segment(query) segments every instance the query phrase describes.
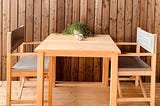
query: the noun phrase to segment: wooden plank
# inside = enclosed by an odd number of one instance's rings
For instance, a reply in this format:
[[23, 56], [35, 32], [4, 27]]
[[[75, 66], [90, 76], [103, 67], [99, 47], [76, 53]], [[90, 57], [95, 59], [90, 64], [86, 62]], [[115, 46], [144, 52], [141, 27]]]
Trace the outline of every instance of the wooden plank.
[[[126, 0], [125, 11], [125, 24], [124, 22], [125, 26], [125, 30], [124, 28], [125, 33], [124, 31], [125, 38], [125, 40], [124, 38], [125, 42], [131, 42], [132, 28], [132, 16], [133, 2], [132, 0]], [[131, 47], [125, 47], [125, 51], [127, 51], [131, 50]]]
[[18, 26], [25, 25], [25, 19], [26, 9], [25, 11], [26, 7], [26, 5], [25, 7], [26, 3], [25, 0], [19, 0], [18, 3]]
[[49, 0], [42, 0], [42, 30], [41, 34], [42, 32], [41, 40], [44, 40], [49, 34]]
[[2, 29], [3, 27], [2, 38], [2, 49], [3, 47], [2, 56], [2, 67], [3, 65], [2, 70], [2, 80], [5, 80], [6, 78], [6, 55], [7, 57], [6, 53], [7, 49], [6, 51], [6, 44], [7, 46], [6, 42], [7, 36], [6, 37], [8, 30], [9, 32], [9, 13], [10, 5], [10, 1], [6, 0], [3, 0], [3, 22]]
[[[90, 30], [94, 33], [94, 27], [95, 15], [94, 11], [95, 7], [95, 3], [94, 0], [88, 0], [88, 7], [87, 20], [87, 24]], [[93, 79], [93, 69], [94, 63], [93, 65], [94, 61], [94, 58], [86, 58], [86, 66], [85, 64], [86, 70], [85, 68], [86, 78], [85, 76], [86, 81], [92, 81]]]
[[[19, 2], [16, 0], [11, 0], [10, 3], [11, 1], [10, 5], [10, 9], [11, 7], [10, 12], [11, 12], [10, 15], [10, 21], [11, 19], [10, 24], [10, 29], [11, 31], [17, 28], [18, 26], [18, 7], [17, 9], [18, 5], [17, 3]], [[15, 64], [17, 61], [17, 57], [13, 57], [11, 61], [12, 61], [12, 64], [11, 65]], [[15, 52], [19, 51], [18, 50], [18, 49], [14, 51]]]
[[93, 81], [98, 82], [98, 81], [102, 81], [102, 59], [100, 58], [94, 58], [94, 62], [93, 65], [94, 63], [93, 70]]
[[[117, 1], [117, 7], [118, 5], [117, 10], [117, 33], [116, 40], [119, 42], [123, 42], [125, 37], [124, 36], [124, 10], [125, 0], [120, 0], [122, 1]], [[121, 50], [122, 52], [124, 49], [124, 47], [120, 47], [119, 45], [119, 47]]]
[[100, 34], [102, 29], [102, 0], [95, 0], [95, 28], [94, 26], [95, 30], [94, 28], [96, 34]]
[[[66, 0], [65, 3], [65, 28], [71, 24], [72, 24], [72, 14], [73, 10], [72, 12], [73, 8], [73, 1], [71, 0]], [[71, 79], [71, 57], [64, 57], [64, 64], [65, 62], [63, 70], [64, 74], [64, 80], [66, 81], [70, 81]]]
[[81, 0], [80, 3], [80, 22], [85, 23], [86, 25], [87, 19], [87, 0]]
[[[64, 71], [63, 73], [64, 68], [63, 70], [64, 66], [63, 68], [64, 64], [63, 57], [57, 57], [56, 60], [56, 80], [61, 81], [65, 80], [64, 79]], [[65, 74], [66, 74], [66, 73], [65, 72]]]
[[34, 41], [40, 41], [41, 40], [40, 36], [41, 38], [41, 0], [34, 0], [34, 4], [33, 2], [34, 6], [34, 37], [33, 35]]
[[140, 13], [140, 27], [145, 30], [147, 29], [147, 18], [148, 20], [147, 13], [147, 0], [141, 0], [141, 4], [140, 11], [141, 15]]
[[71, 57], [64, 57], [63, 60], [64, 61], [63, 68], [63, 77], [64, 81], [70, 81], [71, 79], [71, 66], [72, 62]]
[[65, 7], [64, 9], [65, 4], [64, 6], [64, 0], [58, 0], [58, 4], [57, 13], [57, 32], [62, 32], [64, 30], [65, 26], [65, 17], [64, 19], [65, 16], [64, 11]]
[[3, 23], [2, 18], [2, 0], [0, 0], [0, 9], [1, 7], [0, 12], [0, 24], [1, 22], [0, 31], [0, 80], [2, 80], [2, 25], [3, 25], [2, 21]]
[[120, 0], [122, 1], [118, 1], [118, 7], [117, 20], [117, 41], [121, 42], [124, 41], [124, 14], [125, 4], [125, 0]]
[[[57, 7], [58, 5], [57, 10], [57, 32], [60, 32], [64, 30], [65, 26], [65, 17], [64, 19], [65, 15], [64, 13], [65, 7], [65, 6], [64, 2], [65, 4], [64, 0], [57, 0]], [[64, 68], [64, 58], [62, 57], [58, 57], [57, 60], [59, 63], [57, 67], [57, 74], [59, 77], [58, 78], [62, 80], [64, 80], [64, 74], [66, 74], [62, 71], [64, 71], [63, 66]]]
[[87, 17], [87, 24], [89, 28], [91, 31], [92, 32], [94, 33], [94, 27], [95, 15], [95, 11], [94, 13], [95, 8], [95, 4], [94, 0], [88, 0], [88, 4]]
[[[78, 80], [79, 68], [79, 58], [75, 57], [73, 57], [71, 61], [72, 61], [71, 64], [71, 80], [76, 81]], [[80, 0], [73, 0], [73, 10], [72, 19], [72, 23], [75, 23], [80, 21]]]
[[114, 41], [116, 41], [117, 29], [116, 30], [117, 22], [117, 0], [110, 0], [110, 26], [109, 30], [110, 28], [109, 33]]
[[[71, 60], [71, 81], [78, 81], [79, 67], [79, 58], [77, 57], [72, 57]], [[84, 71], [84, 70], [83, 69], [83, 71]]]
[[56, 32], [56, 28], [57, 20], [56, 22], [57, 16], [57, 0], [50, 0], [50, 11], [49, 9], [50, 13], [50, 18], [49, 18], [50, 20], [49, 23], [50, 21], [49, 25], [50, 23], [49, 28], [49, 33]]
[[73, 14], [72, 21], [73, 23], [78, 22], [79, 22], [80, 18], [79, 15], [80, 17], [80, 11], [79, 13], [80, 9], [80, 0], [73, 0]]
[[139, 17], [140, 11], [139, 13], [140, 4], [140, 0], [134, 0], [133, 3], [133, 8], [134, 6], [133, 10], [132, 23], [132, 41], [135, 42], [136, 40], [136, 34], [137, 28], [139, 25]]
[[86, 58], [85, 65], [86, 69], [85, 70], [85, 81], [93, 81], [93, 67], [94, 63], [93, 65], [94, 59], [94, 58], [89, 57], [91, 58]]
[[[33, 28], [34, 24], [33, 13], [33, 0], [27, 0], [26, 3], [26, 17], [25, 15], [26, 19], [26, 41], [33, 41], [33, 32], [34, 26]], [[32, 49], [32, 47], [28, 47], [27, 46], [26, 51], [31, 51]]]
[[73, 5], [73, 1], [71, 0], [66, 0], [65, 3], [65, 27], [69, 26], [72, 22], [72, 15]]
[[78, 77], [78, 81], [85, 81], [86, 74], [85, 73], [85, 69], [86, 67], [85, 66], [86, 62], [85, 64], [86, 58], [85, 57], [81, 57], [80, 59], [79, 57], [79, 70]]
[[71, 61], [71, 81], [78, 81], [79, 67], [79, 58], [75, 57], [73, 57]]
[[102, 17], [102, 33], [105, 34], [109, 34], [109, 16], [110, 10], [109, 9], [110, 5], [110, 1], [108, 0], [102, 0], [102, 12], [103, 10]]
[[[80, 58], [79, 59], [79, 74], [82, 74], [80, 75], [79, 75], [79, 79], [84, 80], [86, 81], [86, 77], [88, 74], [87, 70], [88, 71], [87, 69], [86, 71], [86, 65], [87, 67], [86, 60], [87, 58], [82, 57]], [[87, 0], [80, 0], [80, 22], [82, 22], [86, 24], [87, 20]], [[82, 79], [83, 78], [85, 79]]]
[[[87, 17], [87, 24], [89, 28], [91, 31], [92, 32], [94, 33], [94, 26], [95, 22], [94, 24], [95, 20], [95, 11], [94, 13], [95, 8], [95, 4], [94, 0], [88, 0], [88, 4]], [[94, 61], [94, 58], [86, 58], [86, 63], [85, 68], [86, 66], [85, 72], [86, 76], [85, 77], [86, 81], [92, 81], [93, 79], [93, 69], [94, 63], [93, 65]]]
[[147, 19], [148, 17], [147, 22], [148, 25], [147, 26], [147, 31], [153, 33], [155, 28], [154, 20], [155, 12], [155, 0], [148, 0], [148, 14]]
[[10, 6], [11, 10], [11, 14], [10, 18], [11, 16], [10, 21], [11, 19], [10, 26], [10, 30], [13, 30], [17, 28], [17, 23], [18, 25], [17, 18], [18, 18], [17, 15], [18, 17], [17, 12], [17, 8], [18, 4], [17, 6], [17, 0], [11, 0], [11, 8]]
[[157, 65], [156, 70], [157, 68], [156, 75], [156, 81], [160, 82], [160, 29], [159, 31], [160, 27], [160, 0], [156, 0], [155, 10], [156, 8], [155, 13], [155, 32], [157, 35], [158, 42], [157, 43]]
[[[102, 0], [96, 0], [95, 3], [95, 28], [94, 26], [95, 33], [99, 33], [98, 34], [102, 33]], [[93, 63], [93, 81], [101, 81], [102, 69], [101, 64], [102, 66], [101, 62], [102, 62], [100, 58], [94, 58]]]

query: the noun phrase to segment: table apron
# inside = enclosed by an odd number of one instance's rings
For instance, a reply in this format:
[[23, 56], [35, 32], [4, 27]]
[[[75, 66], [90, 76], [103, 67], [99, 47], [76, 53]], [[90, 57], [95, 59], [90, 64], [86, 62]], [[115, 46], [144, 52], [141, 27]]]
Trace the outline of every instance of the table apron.
[[93, 53], [95, 52], [91, 53], [72, 53], [74, 54], [68, 53], [62, 53], [48, 52], [43, 52], [44, 54], [44, 56], [51, 56], [62, 57], [60, 56], [64, 57], [62, 56], [67, 57], [106, 57], [110, 58], [114, 55], [117, 55], [119, 53], [111, 53], [113, 52], [107, 53], [108, 52], [104, 53]]

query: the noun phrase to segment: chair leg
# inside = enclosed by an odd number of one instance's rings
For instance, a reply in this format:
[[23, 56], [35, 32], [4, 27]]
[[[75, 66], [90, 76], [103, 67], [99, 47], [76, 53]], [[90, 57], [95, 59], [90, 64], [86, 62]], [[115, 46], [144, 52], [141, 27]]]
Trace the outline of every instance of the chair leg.
[[139, 83], [144, 97], [147, 98], [147, 95], [144, 87], [140, 76], [139, 77]]
[[120, 84], [120, 81], [118, 79], [118, 89], [119, 97], [122, 98], [123, 97]]
[[12, 82], [11, 84], [11, 79], [10, 75], [6, 74], [8, 75], [7, 78], [7, 95], [6, 100], [7, 98], [6, 102], [7, 106], [11, 106], [11, 86]]
[[139, 76], [135, 76], [135, 86], [139, 86]]
[[19, 81], [20, 79], [20, 88], [22, 86], [22, 82], [24, 78], [25, 77], [20, 77]]
[[49, 76], [49, 80], [48, 91], [48, 106], [52, 106], [52, 82], [53, 84], [52, 80], [53, 81], [51, 77], [52, 76]]
[[6, 100], [6, 104], [7, 106], [11, 106], [11, 86], [12, 88], [11, 83], [12, 85], [11, 79], [12, 81], [11, 76], [11, 67], [10, 69], [11, 65], [11, 58], [10, 54], [7, 54], [7, 91]]
[[155, 75], [152, 74], [151, 77], [151, 81], [150, 94], [151, 99], [150, 104], [150, 106], [155, 106]]
[[[53, 57], [50, 57], [49, 70], [49, 74], [48, 75], [49, 79], [48, 88], [48, 106], [52, 106], [52, 85], [54, 80], [55, 82], [55, 78], [53, 81], [53, 74], [54, 76], [56, 75], [52, 73], [54, 72], [52, 71], [55, 71], [55, 64], [56, 66], [55, 62], [56, 60], [55, 59], [57, 58]], [[54, 81], [54, 85], [55, 87], [55, 83]]]
[[18, 100], [20, 100], [22, 95], [22, 93], [24, 86], [25, 81], [25, 77], [22, 78], [20, 84], [21, 82], [20, 86], [21, 85], [19, 93]]

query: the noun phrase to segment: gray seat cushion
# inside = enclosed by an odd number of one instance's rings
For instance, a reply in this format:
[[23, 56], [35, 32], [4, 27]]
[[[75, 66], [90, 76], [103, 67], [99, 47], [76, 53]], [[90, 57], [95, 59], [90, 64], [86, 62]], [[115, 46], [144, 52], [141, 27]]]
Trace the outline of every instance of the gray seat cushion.
[[[12, 68], [13, 71], [37, 71], [37, 56], [22, 56], [20, 59]], [[47, 57], [45, 57], [44, 64], [44, 69], [47, 70], [48, 70], [49, 58]]]
[[130, 71], [137, 71], [142, 70], [142, 71], [146, 70], [147, 71], [151, 70], [150, 66], [147, 64], [140, 58], [136, 56], [119, 56], [118, 61], [118, 70], [121, 71], [127, 71], [125, 70]]

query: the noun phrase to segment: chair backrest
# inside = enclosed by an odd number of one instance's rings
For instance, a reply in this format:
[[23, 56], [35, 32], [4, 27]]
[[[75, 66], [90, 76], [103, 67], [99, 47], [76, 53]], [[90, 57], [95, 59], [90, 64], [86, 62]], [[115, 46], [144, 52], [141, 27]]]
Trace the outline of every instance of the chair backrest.
[[142, 28], [137, 28], [137, 43], [142, 47], [149, 52], [154, 53], [156, 52], [155, 46], [156, 48], [155, 42], [156, 40], [154, 39], [156, 39], [154, 34], [147, 32], [141, 29]]
[[18, 47], [24, 42], [25, 38], [25, 30], [24, 26], [22, 26], [10, 32], [8, 32], [7, 39], [7, 48], [9, 53], [10, 51], [10, 53], [14, 51], [16, 48], [17, 50], [17, 46]]

